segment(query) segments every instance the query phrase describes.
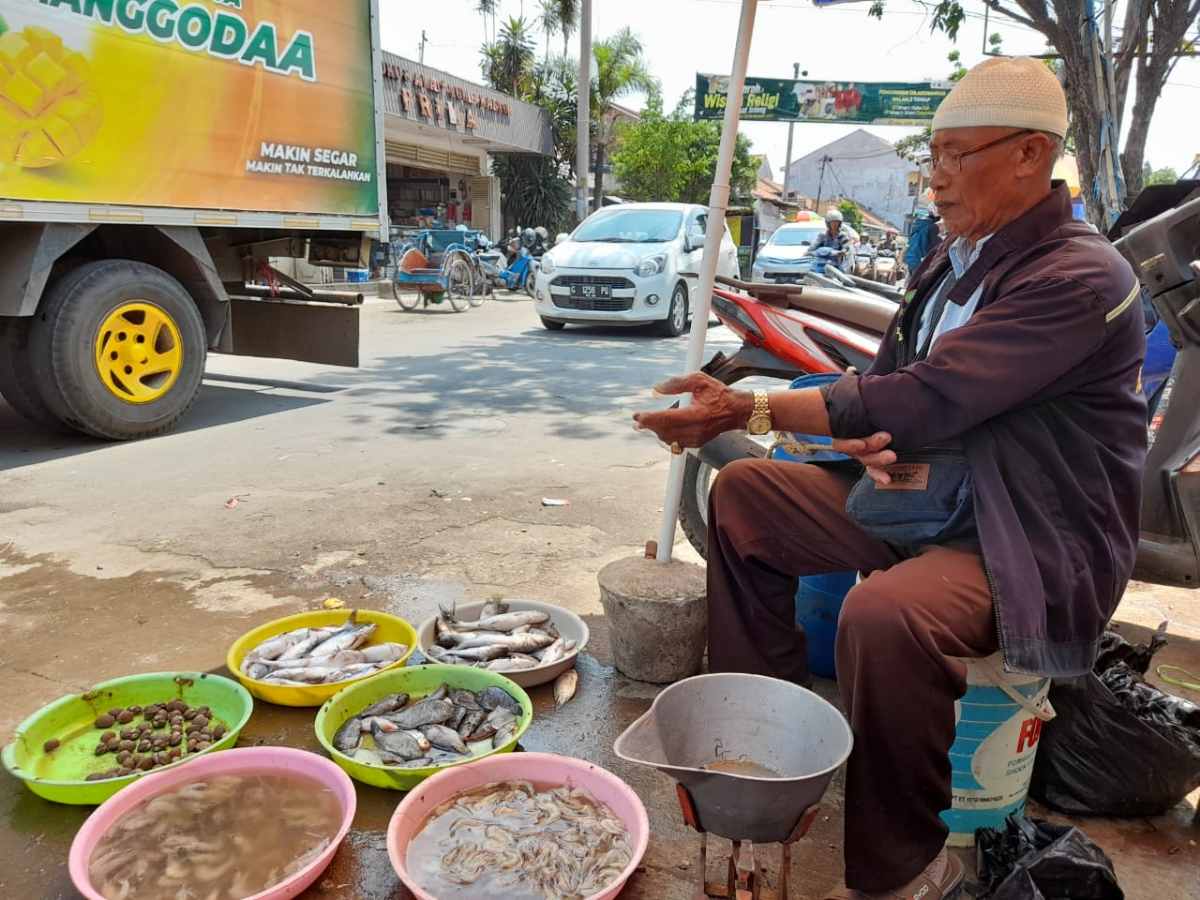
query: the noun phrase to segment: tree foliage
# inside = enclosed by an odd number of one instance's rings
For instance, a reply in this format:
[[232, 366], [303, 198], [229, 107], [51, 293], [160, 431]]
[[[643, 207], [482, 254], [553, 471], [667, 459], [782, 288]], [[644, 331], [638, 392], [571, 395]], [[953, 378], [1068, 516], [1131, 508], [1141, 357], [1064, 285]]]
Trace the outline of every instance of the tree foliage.
[[[1125, 0], [1123, 15], [1114, 11], [1120, 38], [1114, 52], [1115, 122], [1123, 122], [1131, 85], [1135, 83], [1128, 130], [1120, 157], [1127, 201], [1140, 193], [1149, 125], [1162, 89], [1182, 53], [1194, 53], [1199, 39], [1188, 34], [1200, 18], [1200, 0]], [[1080, 0], [985, 0], [995, 15], [1041, 33], [1060, 59], [1059, 75], [1063, 79], [1071, 120], [1067, 140], [1074, 148], [1091, 220], [1101, 225], [1103, 217], [1090, 190], [1101, 168], [1106, 108], [1096, 88], [1094, 58], [1096, 22], [1091, 21], [1088, 4]], [[963, 0], [915, 0], [930, 13], [931, 28], [955, 40], [966, 18]], [[886, 12], [886, 0], [874, 0], [867, 14], [883, 19]], [[1100, 16], [1105, 0], [1095, 0], [1095, 15]], [[998, 34], [990, 37], [995, 52], [999, 50]]]
[[1143, 168], [1143, 178], [1144, 186], [1150, 186], [1176, 183], [1179, 179], [1177, 172], [1174, 168], [1170, 167], [1155, 169], [1147, 161]]
[[[621, 183], [623, 195], [628, 199], [638, 201], [664, 201], [706, 204], [715, 174], [721, 131], [720, 123], [712, 121], [695, 122], [691, 117], [691, 91], [684, 96], [673, 113], [664, 116], [661, 97], [654, 92], [639, 122], [623, 126], [619, 133], [620, 139], [612, 158], [614, 173]], [[735, 151], [731, 183], [733, 197], [748, 198], [756, 180], [757, 164], [750, 152], [750, 140], [739, 134]]]
[[853, 200], [845, 199], [839, 203], [838, 207], [839, 211], [843, 214], [845, 222], [861, 234], [863, 226], [863, 219], [861, 211], [858, 205]]

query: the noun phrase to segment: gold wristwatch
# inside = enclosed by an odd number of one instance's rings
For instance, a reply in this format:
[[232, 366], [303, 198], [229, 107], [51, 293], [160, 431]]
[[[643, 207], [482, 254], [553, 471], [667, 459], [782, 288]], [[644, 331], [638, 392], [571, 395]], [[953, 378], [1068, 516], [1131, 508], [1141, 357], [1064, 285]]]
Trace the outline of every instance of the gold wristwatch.
[[753, 393], [754, 399], [753, 410], [747, 424], [747, 432], [752, 435], [766, 435], [772, 430], [772, 420], [767, 391], [756, 389]]

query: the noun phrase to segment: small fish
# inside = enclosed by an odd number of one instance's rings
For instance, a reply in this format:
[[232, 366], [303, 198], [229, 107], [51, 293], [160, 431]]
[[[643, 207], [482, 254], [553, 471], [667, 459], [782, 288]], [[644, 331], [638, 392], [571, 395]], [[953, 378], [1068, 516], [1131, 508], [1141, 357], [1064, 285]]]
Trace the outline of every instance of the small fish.
[[480, 614], [480, 618], [488, 618], [505, 613], [509, 608], [508, 604], [502, 600], [494, 600], [486, 603], [483, 607]]
[[468, 710], [482, 708], [479, 704], [474, 693], [463, 689], [454, 689], [449, 692], [448, 699], [457, 706], [461, 707]]
[[506, 708], [515, 715], [519, 715], [521, 711], [521, 704], [499, 686], [492, 685], [477, 693], [477, 699], [481, 707], [490, 711], [494, 710], [498, 707]]
[[243, 662], [243, 672], [251, 678], [257, 680], [261, 680], [272, 671], [269, 667], [261, 663], [253, 663], [248, 666]]
[[252, 648], [247, 654], [243, 663], [265, 660], [274, 660], [291, 647], [308, 637], [311, 633], [311, 629], [304, 628], [278, 635]]
[[446, 651], [445, 655], [452, 658], [456, 658], [460, 660], [481, 661], [496, 659], [509, 653], [509, 649], [501, 644], [490, 644], [462, 650], [456, 648], [452, 651]]
[[553, 638], [545, 634], [538, 635], [533, 633], [511, 634], [492, 632], [482, 632], [468, 638], [450, 650], [454, 654], [463, 655], [467, 650], [478, 647], [500, 646], [513, 653], [529, 653], [543, 648], [553, 643]]
[[345, 627], [337, 633], [321, 642], [309, 651], [309, 655], [316, 658], [324, 656], [329, 656], [339, 651], [356, 649], [364, 644], [374, 633], [377, 629], [377, 625], [369, 623], [361, 626]]
[[514, 721], [502, 727], [497, 729], [492, 739], [493, 749], [499, 749], [509, 742], [515, 736], [518, 723]]
[[357, 749], [361, 742], [363, 728], [361, 720], [357, 717], [352, 717], [334, 734], [333, 744], [336, 749], [344, 753], [348, 753]]
[[502, 632], [510, 631], [514, 628], [524, 624], [538, 625], [549, 620], [549, 615], [544, 612], [533, 610], [525, 610], [505, 613], [480, 619], [472, 623], [459, 623], [460, 628], [468, 625], [471, 630], [482, 630]]
[[467, 707], [455, 704], [455, 711], [449, 720], [445, 723], [447, 727], [454, 729], [457, 734], [457, 730], [462, 723], [466, 716], [470, 711]]
[[443, 682], [434, 691], [427, 695], [424, 699], [428, 700], [445, 699], [450, 691], [448, 684]]
[[389, 695], [372, 704], [361, 711], [360, 716], [367, 717], [386, 714], [402, 708], [408, 703], [409, 697], [407, 693], [402, 692]]
[[394, 642], [386, 642], [362, 648], [356, 652], [361, 653], [365, 662], [373, 662], [390, 663], [400, 659], [408, 652], [408, 645]]
[[412, 760], [423, 756], [432, 744], [418, 732], [403, 730], [391, 732], [384, 731], [378, 724], [374, 722], [371, 734], [381, 755], [388, 754], [407, 760]]
[[484, 720], [486, 716], [486, 712], [481, 709], [469, 711], [460, 724], [457, 729], [458, 733], [464, 740], [476, 730]]
[[424, 699], [408, 707], [389, 714], [388, 718], [402, 728], [416, 728], [429, 724], [441, 724], [450, 718], [454, 711], [453, 704], [443, 699]]
[[386, 733], [391, 733], [400, 730], [400, 727], [389, 719], [382, 716], [377, 716], [368, 718], [363, 717], [361, 721], [361, 731], [370, 733], [377, 727]]
[[528, 670], [536, 667], [541, 664], [536, 660], [526, 657], [507, 657], [505, 658], [498, 658], [487, 662], [484, 668], [490, 671], [503, 673]]
[[578, 684], [578, 671], [573, 668], [562, 673], [554, 682], [553, 691], [556, 707], [560, 707], [572, 699], [576, 692]]
[[332, 633], [327, 629], [310, 629], [308, 634], [300, 640], [294, 642], [275, 658], [282, 660], [302, 658], [309, 655], [313, 649], [337, 633], [341, 629], [336, 629]]
[[410, 759], [385, 753], [380, 754], [382, 764], [398, 768], [424, 768], [433, 766], [434, 762], [432, 758], [424, 756]]
[[548, 665], [559, 661], [565, 657], [567, 653], [565, 647], [566, 641], [560, 637], [537, 654], [540, 664]]
[[466, 754], [469, 750], [460, 735], [454, 729], [438, 724], [431, 724], [422, 727], [421, 731], [434, 747], [460, 754]]

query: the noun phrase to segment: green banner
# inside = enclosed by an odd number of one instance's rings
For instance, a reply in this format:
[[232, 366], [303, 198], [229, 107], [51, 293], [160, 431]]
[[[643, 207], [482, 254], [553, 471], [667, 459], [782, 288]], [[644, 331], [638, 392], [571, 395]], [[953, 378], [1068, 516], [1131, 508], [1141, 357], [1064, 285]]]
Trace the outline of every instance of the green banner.
[[[740, 117], [745, 121], [811, 122], [823, 123], [836, 122], [884, 125], [927, 125], [952, 86], [949, 82], [925, 82], [921, 83], [804, 81], [747, 77]], [[728, 99], [728, 76], [697, 74], [695, 97], [695, 119], [722, 119]]]

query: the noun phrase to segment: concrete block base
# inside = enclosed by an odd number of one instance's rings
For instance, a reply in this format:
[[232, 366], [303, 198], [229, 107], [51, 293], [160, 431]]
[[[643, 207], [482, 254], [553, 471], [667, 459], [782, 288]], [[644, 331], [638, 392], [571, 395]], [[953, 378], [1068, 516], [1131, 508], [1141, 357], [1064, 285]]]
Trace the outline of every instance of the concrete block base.
[[632, 679], [657, 683], [670, 683], [699, 673], [706, 644], [706, 591], [705, 568], [676, 560], [665, 564], [640, 556], [614, 561], [602, 569], [598, 577], [602, 603], [609, 623], [614, 664], [621, 673]]

